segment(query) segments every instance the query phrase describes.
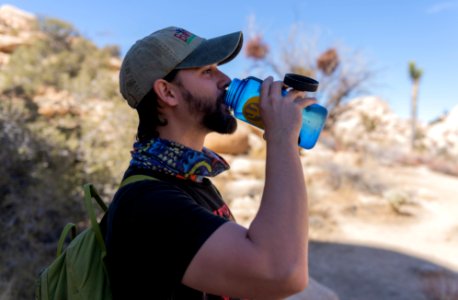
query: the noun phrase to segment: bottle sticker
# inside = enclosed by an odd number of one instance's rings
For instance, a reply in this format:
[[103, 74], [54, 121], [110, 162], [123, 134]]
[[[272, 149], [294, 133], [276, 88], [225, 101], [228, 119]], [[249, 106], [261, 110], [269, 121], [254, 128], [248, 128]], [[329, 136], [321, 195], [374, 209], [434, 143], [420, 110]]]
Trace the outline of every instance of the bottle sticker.
[[264, 126], [261, 118], [260, 111], [259, 103], [260, 101], [259, 96], [256, 96], [251, 98], [246, 101], [244, 106], [242, 112], [247, 121], [251, 124], [260, 128], [264, 129]]

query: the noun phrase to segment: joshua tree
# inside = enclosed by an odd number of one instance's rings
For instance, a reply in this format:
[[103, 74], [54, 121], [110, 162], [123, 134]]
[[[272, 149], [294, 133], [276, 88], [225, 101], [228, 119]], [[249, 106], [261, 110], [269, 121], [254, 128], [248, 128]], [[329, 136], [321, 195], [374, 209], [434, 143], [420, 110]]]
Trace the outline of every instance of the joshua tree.
[[409, 74], [412, 81], [412, 88], [411, 111], [411, 147], [413, 150], [415, 144], [417, 128], [417, 110], [418, 104], [417, 102], [420, 79], [422, 75], [423, 71], [416, 66], [415, 62], [411, 61], [409, 64]]

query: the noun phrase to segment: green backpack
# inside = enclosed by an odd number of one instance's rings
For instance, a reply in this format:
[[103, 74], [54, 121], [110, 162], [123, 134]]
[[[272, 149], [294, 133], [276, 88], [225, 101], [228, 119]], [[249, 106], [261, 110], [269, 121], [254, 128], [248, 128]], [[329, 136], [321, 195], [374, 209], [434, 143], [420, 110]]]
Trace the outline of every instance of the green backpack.
[[[35, 296], [35, 300], [86, 300], [90, 299], [103, 300], [110, 300], [112, 297], [105, 260], [106, 256], [106, 248], [100, 225], [97, 221], [92, 199], [96, 199], [95, 200], [105, 213], [108, 208], [101, 198], [92, 184], [86, 184], [84, 187], [84, 202], [90, 218], [90, 227], [76, 235], [76, 225], [72, 223], [67, 224], [64, 228], [59, 239], [57, 249], [57, 258], [46, 268], [41, 272], [37, 281]], [[141, 180], [158, 180], [152, 177], [143, 175], [135, 175], [127, 178], [121, 183], [120, 187]], [[64, 242], [69, 233], [72, 239], [67, 248], [63, 250]]]

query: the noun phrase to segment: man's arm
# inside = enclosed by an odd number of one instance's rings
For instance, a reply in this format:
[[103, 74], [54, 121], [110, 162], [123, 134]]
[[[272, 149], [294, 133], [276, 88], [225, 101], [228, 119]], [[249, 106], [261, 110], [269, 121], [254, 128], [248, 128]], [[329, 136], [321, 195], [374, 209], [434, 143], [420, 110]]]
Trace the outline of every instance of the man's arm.
[[297, 139], [301, 125], [303, 108], [313, 103], [310, 99], [295, 99], [301, 94], [292, 91], [286, 97], [281, 96], [281, 82], [273, 82], [270, 76], [262, 85], [261, 98], [261, 110], [265, 128], [265, 137], [267, 144], [266, 177], [265, 186], [259, 210], [248, 230], [232, 222], [228, 222], [215, 231], [201, 247], [189, 265], [182, 280], [184, 284], [196, 289], [219, 295], [229, 295], [234, 297], [272, 299], [285, 297], [303, 290], [307, 286], [308, 276], [308, 217], [306, 188], [297, 145]]

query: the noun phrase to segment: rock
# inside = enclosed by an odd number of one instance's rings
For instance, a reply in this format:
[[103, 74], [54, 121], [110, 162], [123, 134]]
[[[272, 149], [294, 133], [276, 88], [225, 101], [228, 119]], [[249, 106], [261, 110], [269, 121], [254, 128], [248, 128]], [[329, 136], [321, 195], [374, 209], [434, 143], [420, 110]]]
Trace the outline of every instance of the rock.
[[8, 53], [12, 53], [15, 49], [21, 45], [25, 44], [27, 42], [23, 38], [16, 36], [2, 35], [4, 36], [0, 36], [0, 52]]
[[[10, 5], [2, 5], [0, 8], [0, 52], [11, 54], [18, 46], [29, 44], [33, 41], [34, 37], [38, 35], [36, 27], [36, 17], [33, 15]], [[8, 61], [4, 56], [0, 60], [0, 65]]]
[[218, 153], [236, 155], [240, 154], [244, 154], [248, 152], [250, 148], [249, 140], [249, 136], [250, 130], [248, 125], [238, 121], [238, 127], [235, 133], [228, 135], [226, 134], [210, 133], [207, 137], [205, 141], [205, 147], [206, 147]]
[[34, 15], [24, 11], [11, 5], [2, 5], [0, 8], [0, 33], [4, 33], [8, 30], [26, 30], [31, 31], [33, 28], [33, 24], [37, 18]]
[[224, 187], [225, 197], [230, 199], [234, 199], [238, 197], [250, 196], [253, 197], [261, 194], [264, 186], [264, 179], [238, 179], [240, 180], [235, 180], [227, 182]]
[[[366, 96], [353, 99], [342, 107], [343, 113], [338, 116], [333, 130], [334, 136], [339, 137], [339, 142], [347, 146], [356, 146], [357, 148], [369, 150], [384, 147], [385, 152], [380, 154], [386, 156], [399, 156], [403, 153], [411, 153], [410, 145], [411, 141], [411, 127], [410, 120], [402, 119], [392, 112], [387, 103], [378, 97], [372, 96]], [[458, 106], [455, 106], [448, 114], [439, 118], [431, 124], [423, 124], [419, 121], [416, 128], [419, 132], [419, 136], [416, 142], [417, 147], [423, 149], [423, 153], [434, 157], [438, 155], [453, 157], [458, 157]]]
[[442, 154], [447, 154], [454, 157], [458, 157], [458, 106], [455, 106], [450, 112], [449, 114], [443, 117], [438, 121], [430, 125], [426, 132], [425, 145], [431, 151], [433, 155]]
[[234, 177], [236, 177], [239, 175], [255, 175], [264, 174], [265, 164], [265, 160], [263, 159], [253, 159], [246, 157], [237, 157], [231, 162], [230, 167], [230, 172], [238, 175]]
[[229, 205], [232, 213], [236, 219], [237, 223], [248, 228], [253, 219], [257, 212], [260, 204], [260, 195], [256, 197], [246, 196], [240, 197], [233, 199]]
[[121, 59], [120, 59], [116, 57], [111, 57], [109, 60], [109, 65], [108, 65], [111, 70], [115, 71], [119, 71], [121, 67], [122, 62]]
[[31, 14], [9, 5], [0, 6], [0, 51], [8, 52], [14, 49], [15, 45], [23, 43], [31, 37], [31, 33], [36, 31], [35, 27], [36, 17]]
[[366, 96], [357, 98], [347, 103], [344, 107], [344, 112], [338, 117], [334, 129], [333, 127], [334, 135], [339, 137], [344, 144], [362, 146], [368, 147], [368, 145], [375, 144], [379, 146], [392, 146], [397, 148], [402, 147], [407, 149], [410, 141], [410, 124], [405, 120], [400, 119], [381, 98], [373, 96]]
[[47, 88], [43, 87], [40, 91], [40, 93], [34, 96], [33, 100], [38, 107], [38, 113], [48, 118], [70, 114], [76, 115], [80, 114], [80, 106], [72, 95], [67, 91], [59, 91], [54, 88], [48, 87]]
[[0, 52], [0, 66], [5, 65], [9, 62], [10, 58], [10, 55], [9, 55], [5, 53]]

